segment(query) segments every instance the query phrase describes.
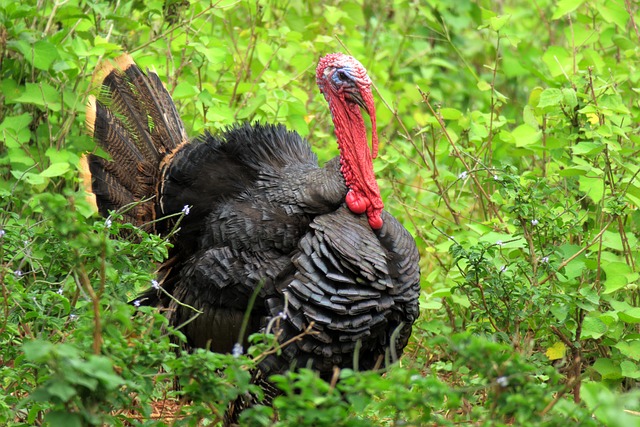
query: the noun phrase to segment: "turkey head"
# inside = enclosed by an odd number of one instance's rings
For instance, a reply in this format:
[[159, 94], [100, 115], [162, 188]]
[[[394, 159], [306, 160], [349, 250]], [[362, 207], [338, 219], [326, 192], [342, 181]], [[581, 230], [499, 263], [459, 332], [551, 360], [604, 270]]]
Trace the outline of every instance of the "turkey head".
[[[372, 159], [377, 156], [378, 144], [375, 109], [371, 87], [372, 83], [363, 65], [353, 57], [338, 53], [327, 55], [320, 60], [316, 70], [316, 79], [319, 87], [329, 105], [333, 120], [340, 153], [341, 171], [349, 190], [346, 197], [347, 207], [355, 214], [367, 213], [369, 225], [376, 230], [382, 228], [381, 213], [384, 207], [373, 169]], [[369, 114], [372, 126], [372, 145], [370, 153], [368, 144], [365, 124], [361, 111], [361, 107]]]

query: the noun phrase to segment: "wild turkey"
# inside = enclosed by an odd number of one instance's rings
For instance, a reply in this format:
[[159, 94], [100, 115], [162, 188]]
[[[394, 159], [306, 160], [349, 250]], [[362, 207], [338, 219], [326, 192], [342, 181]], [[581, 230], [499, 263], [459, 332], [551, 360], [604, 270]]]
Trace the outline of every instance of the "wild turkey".
[[[262, 376], [282, 372], [294, 366], [314, 368], [323, 378], [330, 378], [335, 368], [371, 369], [382, 364], [385, 355], [400, 355], [408, 340], [412, 326], [418, 315], [419, 257], [414, 240], [401, 224], [384, 210], [373, 169], [361, 107], [371, 115], [373, 158], [377, 151], [375, 111], [370, 80], [363, 66], [355, 58], [337, 53], [322, 57], [316, 71], [316, 80], [330, 107], [341, 155], [320, 168], [307, 140], [280, 125], [238, 124], [216, 136], [206, 133], [190, 142], [171, 98], [155, 72], [143, 73], [127, 54], [101, 66], [93, 76], [100, 88], [97, 97], [90, 97], [87, 109], [87, 127], [98, 145], [111, 156], [111, 162], [90, 153], [88, 157], [92, 188], [101, 215], [137, 202], [124, 219], [158, 233], [166, 233], [174, 223], [161, 218], [189, 211], [179, 225], [181, 230], [170, 238], [174, 246], [167, 261], [159, 269], [158, 280], [165, 292], [150, 288], [138, 300], [145, 304], [166, 308], [171, 324], [182, 328], [190, 346], [208, 348], [217, 352], [230, 352], [244, 343], [247, 335], [265, 328], [270, 323], [284, 349], [260, 362]], [[245, 336], [240, 338], [242, 319], [255, 292]], [[203, 312], [192, 320], [194, 314], [189, 305]]]

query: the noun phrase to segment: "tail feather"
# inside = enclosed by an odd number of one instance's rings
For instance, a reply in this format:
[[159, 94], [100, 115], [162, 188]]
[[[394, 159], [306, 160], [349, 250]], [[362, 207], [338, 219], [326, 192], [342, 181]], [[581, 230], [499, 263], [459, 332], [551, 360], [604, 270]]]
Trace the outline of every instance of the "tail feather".
[[144, 74], [140, 68], [135, 65], [130, 56], [122, 56], [116, 60], [122, 67], [129, 81], [133, 83], [147, 110], [142, 113], [148, 113], [154, 130], [151, 135], [156, 149], [160, 149], [161, 154], [169, 153], [184, 143], [188, 141], [184, 126], [176, 109], [174, 102], [156, 73], [152, 72]]
[[96, 203], [101, 214], [106, 216], [109, 210], [116, 210], [132, 203], [139, 203], [125, 216], [136, 225], [142, 225], [155, 219], [158, 183], [167, 158], [189, 141], [172, 99], [155, 72], [145, 73], [137, 66], [129, 55], [123, 55], [115, 60], [115, 65], [108, 62], [103, 63], [94, 74], [93, 85], [98, 87], [96, 96], [90, 96], [87, 106], [86, 122], [88, 130], [98, 145], [111, 156], [111, 162], [92, 154], [88, 155], [88, 165], [92, 176], [91, 188], [96, 197]]

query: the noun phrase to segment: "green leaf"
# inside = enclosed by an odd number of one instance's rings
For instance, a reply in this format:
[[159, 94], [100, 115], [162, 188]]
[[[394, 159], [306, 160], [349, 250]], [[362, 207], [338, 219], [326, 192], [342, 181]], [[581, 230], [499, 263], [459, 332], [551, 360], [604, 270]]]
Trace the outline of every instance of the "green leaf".
[[620, 363], [621, 374], [625, 377], [636, 379], [640, 379], [640, 369], [637, 363], [631, 361], [625, 360]]
[[41, 176], [48, 177], [54, 177], [64, 175], [68, 171], [70, 167], [69, 163], [53, 163], [46, 169], [40, 173]]
[[509, 21], [511, 19], [511, 15], [506, 14], [508, 15], [502, 15], [490, 18], [490, 28], [494, 31], [499, 32]]
[[7, 116], [0, 125], [0, 140], [3, 140], [8, 148], [16, 148], [29, 141], [31, 137], [31, 133], [29, 129], [29, 126], [32, 121], [32, 115], [28, 113], [25, 113], [17, 116]]
[[62, 401], [65, 402], [69, 401], [71, 398], [77, 394], [75, 388], [70, 385], [66, 382], [62, 380], [52, 380], [47, 384], [46, 389], [51, 396], [56, 397]]
[[605, 289], [604, 294], [609, 294], [627, 286], [628, 282], [627, 276], [631, 271], [630, 267], [626, 263], [620, 262], [610, 262], [608, 263], [602, 263], [602, 268], [606, 276], [604, 283]]
[[487, 91], [492, 89], [490, 88], [492, 88], [490, 84], [483, 80], [481, 80], [477, 82], [477, 86], [480, 91]]
[[564, 98], [563, 94], [561, 90], [556, 88], [548, 88], [541, 92], [539, 96], [539, 100], [537, 106], [539, 108], [543, 108], [551, 106], [560, 106]]
[[22, 348], [26, 358], [31, 362], [42, 363], [47, 361], [51, 358], [51, 354], [53, 350], [54, 346], [51, 342], [47, 341], [37, 340], [33, 340], [35, 341], [30, 341], [23, 344]]
[[78, 414], [66, 411], [52, 411], [47, 413], [45, 417], [46, 425], [53, 427], [83, 427], [82, 417]]
[[554, 12], [551, 19], [556, 20], [572, 12], [580, 6], [586, 1], [584, 0], [560, 0], [557, 4]]
[[516, 147], [524, 147], [532, 145], [538, 143], [541, 139], [542, 133], [539, 129], [532, 127], [527, 124], [524, 124], [517, 127], [512, 131], [512, 135], [514, 138]]
[[590, 141], [582, 141], [577, 144], [571, 147], [573, 154], [578, 155], [591, 155], [599, 153], [604, 149], [604, 145], [600, 142]]
[[[571, 53], [565, 48], [561, 46], [557, 46], [550, 46], [542, 56], [543, 61], [547, 66], [550, 72], [553, 77], [566, 76], [571, 76], [573, 73], [574, 58], [572, 53]], [[576, 62], [578, 62], [579, 58], [575, 58]]]
[[583, 175], [585, 176], [579, 176], [579, 187], [580, 191], [584, 193], [589, 197], [596, 203], [599, 203], [602, 199], [604, 192], [603, 183], [601, 178], [594, 177]]
[[621, 370], [619, 364], [608, 358], [599, 358], [594, 362], [593, 368], [601, 375], [603, 379], [617, 379], [621, 378]]
[[561, 91], [563, 95], [563, 101], [564, 105], [565, 105], [572, 109], [578, 105], [577, 97], [575, 89], [563, 88]]
[[607, 327], [604, 322], [599, 319], [595, 317], [588, 316], [584, 318], [582, 326], [582, 332], [581, 339], [595, 339], [599, 338], [604, 335], [607, 331]]
[[13, 101], [19, 102], [38, 105], [36, 106], [46, 107], [55, 112], [60, 111], [61, 107], [59, 91], [49, 84], [45, 83], [33, 84], [35, 83], [26, 83], [25, 91]]
[[637, 339], [629, 341], [620, 341], [613, 346], [618, 349], [625, 356], [636, 361], [640, 361], [640, 339]]
[[634, 307], [618, 313], [618, 317], [623, 321], [627, 323], [634, 324], [640, 323], [640, 307]]
[[620, 28], [619, 29], [625, 32], [629, 18], [629, 14], [624, 7], [622, 2], [610, 1], [606, 1], [598, 5], [598, 11], [606, 22], [613, 23]]
[[50, 68], [54, 61], [58, 59], [59, 57], [58, 51], [55, 45], [45, 40], [40, 40], [35, 43], [33, 47], [33, 58], [26, 58], [31, 61], [36, 68], [42, 70], [47, 70]]
[[462, 118], [462, 112], [456, 109], [452, 108], [441, 108], [439, 111], [443, 119], [448, 120], [458, 120], [461, 116]]

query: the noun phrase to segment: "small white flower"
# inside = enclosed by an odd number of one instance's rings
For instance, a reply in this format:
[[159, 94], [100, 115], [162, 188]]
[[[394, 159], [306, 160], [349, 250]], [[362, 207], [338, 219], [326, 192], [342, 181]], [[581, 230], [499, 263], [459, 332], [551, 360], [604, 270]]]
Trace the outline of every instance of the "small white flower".
[[235, 343], [232, 350], [232, 355], [237, 358], [243, 354], [243, 346], [239, 343]]
[[157, 290], [161, 287], [160, 286], [157, 280], [155, 280], [155, 279], [151, 281], [151, 284], [152, 288]]
[[531, 221], [531, 225], [533, 226], [537, 226], [539, 223], [540, 222], [536, 219], [532, 219]]
[[498, 181], [499, 179], [498, 175], [494, 175], [493, 178], [495, 181]]
[[20, 270], [16, 270], [15, 269], [14, 274], [17, 278], [23, 277], [22, 276], [25, 274]]
[[543, 256], [545, 257], [542, 257], [540, 261], [542, 262], [540, 263], [548, 263], [549, 261], [549, 257], [547, 256]]
[[503, 273], [507, 271], [507, 266], [505, 265], [501, 267], [500, 272], [501, 273]]
[[458, 176], [458, 178], [462, 180], [466, 178], [467, 178], [468, 174], [467, 171], [465, 171], [461, 172]]
[[70, 314], [69, 317], [70, 320], [77, 320], [78, 316], [75, 314]]
[[6, 233], [4, 229], [0, 229], [0, 238], [3, 238]]
[[501, 376], [496, 379], [496, 383], [500, 386], [503, 387], [507, 387], [509, 384], [508, 378], [505, 376]]
[[494, 243], [499, 246], [502, 246], [503, 245], [503, 241], [499, 240]]
[[60, 296], [61, 295], [63, 294], [63, 289], [64, 288], [60, 287], [57, 292]]
[[188, 215], [189, 215], [190, 211], [190, 207], [188, 205], [184, 205], [183, 209], [182, 210], [182, 214], [183, 212], [185, 216]]
[[283, 312], [281, 312], [277, 315], [283, 320], [286, 320], [287, 318], [287, 314]]
[[105, 221], [105, 226], [106, 228], [110, 228], [112, 225], [112, 220], [108, 218]]
[[136, 307], [140, 307], [141, 303], [139, 300], [135, 300], [133, 303], [134, 306]]

